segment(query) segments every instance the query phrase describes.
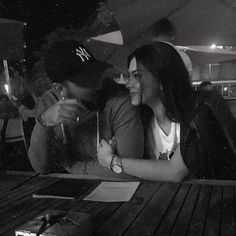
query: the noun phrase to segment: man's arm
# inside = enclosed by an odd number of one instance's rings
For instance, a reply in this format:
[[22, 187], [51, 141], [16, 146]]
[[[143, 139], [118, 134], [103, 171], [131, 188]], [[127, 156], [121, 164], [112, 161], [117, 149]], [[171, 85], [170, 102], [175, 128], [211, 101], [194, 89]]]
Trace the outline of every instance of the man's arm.
[[29, 157], [32, 165], [34, 169], [38, 172], [43, 173], [47, 173], [59, 171], [64, 170], [63, 165], [65, 156], [68, 155], [66, 147], [62, 146], [63, 132], [61, 137], [57, 137], [54, 133], [56, 127], [62, 127], [61, 124], [69, 124], [75, 122], [80, 110], [82, 105], [75, 99], [66, 99], [58, 101], [55, 98], [49, 91], [46, 98], [42, 98], [38, 108], [38, 114], [37, 122], [32, 133], [30, 146], [29, 151]]
[[31, 136], [30, 145], [28, 153], [29, 158], [32, 166], [35, 171], [41, 173], [41, 174], [45, 174], [49, 172], [48, 153], [49, 138], [50, 128], [46, 128], [41, 125], [37, 120]]
[[49, 136], [53, 131], [52, 127], [47, 128], [42, 125], [39, 121], [39, 117], [46, 108], [51, 105], [47, 104], [49, 103], [53, 104], [55, 102], [51, 98], [47, 96], [46, 101], [46, 103], [42, 98], [39, 104], [37, 112], [36, 123], [33, 130], [31, 135], [30, 146], [28, 151], [28, 155], [32, 166], [35, 171], [40, 173], [45, 174], [49, 172], [48, 153], [49, 140]]
[[68, 172], [72, 174], [83, 175], [88, 175], [106, 177], [123, 179], [132, 180], [136, 179], [135, 177], [125, 174], [126, 173], [118, 174], [114, 173], [113, 171], [100, 165], [98, 161], [77, 161], [70, 167], [65, 167], [65, 168]]
[[[110, 128], [112, 129], [114, 140], [115, 138], [117, 153], [119, 156], [134, 159], [138, 159], [142, 158], [143, 154], [144, 139], [143, 134], [143, 130], [140, 116], [138, 112], [137, 108], [131, 105], [130, 100], [128, 96], [124, 97], [116, 97], [109, 100], [105, 108], [104, 112], [104, 116], [108, 116], [106, 120], [110, 120]], [[99, 165], [98, 161], [88, 161], [86, 162], [77, 162], [73, 163], [71, 167], [66, 167], [67, 171], [74, 174], [85, 174], [101, 176], [108, 177], [133, 178], [126, 174], [121, 174], [117, 175], [110, 170]]]
[[143, 158], [144, 143], [144, 139], [143, 128], [138, 108], [134, 106], [130, 103], [130, 96], [120, 98], [116, 98], [112, 107], [111, 119], [113, 132], [114, 134], [114, 138], [116, 142], [117, 154], [122, 157], [134, 159], [138, 159]]

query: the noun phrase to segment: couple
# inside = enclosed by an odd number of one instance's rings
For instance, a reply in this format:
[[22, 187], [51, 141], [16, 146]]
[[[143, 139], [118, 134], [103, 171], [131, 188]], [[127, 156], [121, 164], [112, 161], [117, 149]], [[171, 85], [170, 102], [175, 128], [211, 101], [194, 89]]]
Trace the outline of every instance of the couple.
[[[130, 96], [126, 96], [126, 91], [121, 89], [117, 90], [111, 81], [102, 85], [104, 89], [97, 83], [102, 66], [83, 45], [72, 41], [68, 41], [55, 44], [46, 56], [46, 68], [49, 78], [53, 81], [52, 89], [45, 94], [39, 108], [37, 123], [32, 134], [29, 155], [33, 167], [37, 172], [46, 173], [58, 171], [66, 171], [70, 173], [125, 177], [129, 175], [150, 180], [180, 182], [189, 175], [195, 178], [236, 179], [235, 164], [236, 126], [233, 118], [222, 97], [214, 91], [208, 92], [195, 92], [192, 87], [187, 70], [179, 54], [171, 45], [164, 43], [156, 43], [138, 48], [128, 58], [129, 75], [126, 86]], [[141, 108], [142, 122], [140, 117], [139, 108]]]

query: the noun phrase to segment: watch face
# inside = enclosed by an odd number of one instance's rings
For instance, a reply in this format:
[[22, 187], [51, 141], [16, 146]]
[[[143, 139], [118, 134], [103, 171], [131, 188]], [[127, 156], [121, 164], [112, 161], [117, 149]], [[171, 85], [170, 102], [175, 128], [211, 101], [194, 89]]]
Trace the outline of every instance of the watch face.
[[117, 165], [114, 165], [112, 168], [114, 172], [118, 174], [122, 172], [122, 170], [121, 166]]

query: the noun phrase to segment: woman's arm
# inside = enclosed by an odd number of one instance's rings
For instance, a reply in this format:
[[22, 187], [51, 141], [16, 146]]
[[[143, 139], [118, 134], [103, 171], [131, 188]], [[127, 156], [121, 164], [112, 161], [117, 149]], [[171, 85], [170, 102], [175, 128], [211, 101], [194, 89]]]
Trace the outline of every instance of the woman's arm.
[[[176, 150], [171, 160], [156, 160], [136, 159], [122, 158], [122, 165], [123, 171], [127, 174], [138, 177], [143, 179], [155, 181], [181, 182], [187, 175], [189, 171], [183, 161], [180, 151], [180, 144]], [[98, 149], [98, 157], [99, 163], [105, 167], [109, 168], [111, 164], [112, 158], [112, 150], [111, 146], [104, 140], [102, 140]]]

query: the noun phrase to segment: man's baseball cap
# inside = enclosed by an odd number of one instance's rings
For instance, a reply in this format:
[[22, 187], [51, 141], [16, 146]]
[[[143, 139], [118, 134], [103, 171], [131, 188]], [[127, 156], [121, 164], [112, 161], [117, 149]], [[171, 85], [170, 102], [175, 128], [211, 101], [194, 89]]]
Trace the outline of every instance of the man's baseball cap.
[[87, 48], [81, 43], [77, 41], [73, 40], [68, 40], [64, 41], [55, 42], [48, 51], [46, 55], [45, 62], [45, 66], [48, 77], [53, 82], [61, 83], [67, 80], [73, 82], [79, 86], [84, 87], [95, 88], [100, 86], [101, 82], [101, 78], [103, 73], [110, 65], [104, 62], [97, 60]]

